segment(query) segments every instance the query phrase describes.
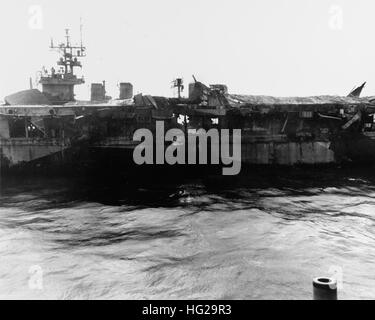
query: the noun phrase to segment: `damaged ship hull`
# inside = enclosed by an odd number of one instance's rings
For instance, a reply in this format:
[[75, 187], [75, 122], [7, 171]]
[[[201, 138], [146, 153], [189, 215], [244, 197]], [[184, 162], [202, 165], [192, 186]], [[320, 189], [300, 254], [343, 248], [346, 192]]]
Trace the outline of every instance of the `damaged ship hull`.
[[[74, 86], [85, 83], [84, 77], [75, 75], [75, 69], [83, 67], [80, 60], [86, 56], [86, 49], [83, 45], [73, 46], [70, 40], [69, 30], [65, 32], [65, 42], [55, 46], [52, 41], [51, 48], [59, 51], [61, 56], [57, 63], [59, 69], [51, 68], [50, 72], [44, 68], [40, 73], [39, 83], [42, 87], [42, 92], [32, 88], [4, 97], [5, 104], [0, 107], [0, 168], [2, 173], [23, 169], [38, 168], [48, 174], [56, 168], [68, 168], [75, 171], [94, 166], [99, 172], [109, 168], [134, 166], [133, 151], [140, 142], [132, 140], [137, 129], [148, 129], [155, 135], [156, 123], [161, 121], [166, 129], [180, 129], [186, 140], [190, 130], [228, 129], [241, 131], [241, 164], [248, 165], [284, 166], [337, 164], [346, 163], [373, 163], [375, 159], [375, 97], [360, 97], [365, 82], [346, 96], [284, 97], [230, 94], [226, 85], [218, 84], [207, 86], [195, 79], [189, 86], [188, 98], [180, 97], [184, 87], [182, 79], [176, 79], [173, 86], [178, 89], [178, 98], [171, 98], [138, 94], [133, 96], [133, 84], [121, 82], [119, 98], [114, 100], [106, 94], [105, 82], [91, 84], [91, 101], [75, 101]], [[222, 148], [222, 141], [218, 141], [215, 152]], [[229, 149], [234, 148], [229, 139]]]
[[92, 167], [101, 168], [134, 166], [132, 155], [134, 148], [140, 143], [132, 140], [135, 130], [145, 128], [155, 133], [156, 122], [163, 121], [166, 131], [171, 128], [179, 128], [187, 134], [191, 129], [222, 129], [241, 129], [241, 161], [243, 165], [289, 166], [306, 165], [320, 165], [350, 163], [373, 163], [375, 159], [375, 106], [370, 98], [325, 96], [301, 98], [278, 98], [262, 96], [251, 96], [231, 95], [220, 89], [207, 87], [200, 83], [195, 83], [188, 98], [171, 98], [137, 95], [133, 99], [110, 101], [105, 103], [77, 102], [60, 105], [37, 105], [29, 106], [9, 105], [0, 107], [0, 164], [2, 172], [31, 167], [50, 168], [57, 167], [83, 168]]

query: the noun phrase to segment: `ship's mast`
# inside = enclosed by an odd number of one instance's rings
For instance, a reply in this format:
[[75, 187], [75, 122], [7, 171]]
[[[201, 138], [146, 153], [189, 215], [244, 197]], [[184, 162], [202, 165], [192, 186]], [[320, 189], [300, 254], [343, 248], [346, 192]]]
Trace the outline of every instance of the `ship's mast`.
[[181, 93], [184, 89], [183, 79], [182, 78], [179, 78], [175, 79], [172, 83], [172, 88], [177, 88], [178, 90], [178, 98], [181, 98]]
[[73, 45], [70, 38], [69, 29], [65, 29], [65, 42], [55, 46], [52, 38], [50, 46], [51, 49], [59, 52], [61, 56], [57, 64], [61, 68], [58, 72], [52, 67], [50, 74], [45, 70], [41, 77], [40, 82], [43, 87], [43, 93], [55, 104], [62, 104], [70, 101], [74, 101], [74, 86], [85, 83], [83, 78], [78, 78], [74, 73], [74, 68], [77, 67], [81, 68], [82, 64], [78, 59], [86, 56], [86, 48], [83, 44], [82, 37], [82, 23], [80, 27], [81, 37], [80, 45]]
[[[69, 74], [74, 75], [74, 67], [82, 67], [81, 63], [78, 59], [86, 56], [86, 47], [83, 46], [82, 41], [82, 35], [81, 38], [81, 42], [80, 46], [71, 45], [70, 38], [69, 29], [65, 29], [65, 33], [66, 43], [62, 43], [56, 47], [54, 44], [52, 39], [50, 49], [56, 50], [60, 52], [62, 56], [57, 63], [59, 66], [63, 67], [65, 74]], [[82, 24], [81, 26], [81, 32], [82, 30]]]

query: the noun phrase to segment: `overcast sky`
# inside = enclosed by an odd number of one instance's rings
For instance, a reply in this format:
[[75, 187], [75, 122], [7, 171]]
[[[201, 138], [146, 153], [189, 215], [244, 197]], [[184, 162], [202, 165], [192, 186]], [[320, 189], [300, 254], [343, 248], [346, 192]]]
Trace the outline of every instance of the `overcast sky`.
[[363, 95], [375, 95], [375, 41], [373, 37], [375, 29], [375, 2], [371, 0], [348, 1], [312, 0], [191, 0], [187, 1], [165, 0], [139, 0], [135, 1], [119, 0], [94, 1], [90, 0], [0, 0], [1, 50], [0, 97], [29, 87], [29, 76], [33, 77], [43, 65], [50, 68], [58, 58], [56, 53], [49, 51], [50, 36], [57, 41], [63, 40], [64, 28], [71, 28], [73, 40], [79, 41], [79, 21], [81, 16], [84, 24], [84, 41], [87, 47], [87, 57], [83, 62], [87, 83], [76, 89], [79, 98], [87, 98], [90, 82], [107, 81], [109, 94], [117, 98], [117, 83], [122, 81], [134, 83], [135, 92], [172, 96], [171, 81], [176, 77], [183, 77], [186, 83], [191, 82], [193, 73], [203, 83], [226, 83], [231, 93], [260, 94], [283, 96], [329, 94], [346, 95], [356, 85], [369, 81]]

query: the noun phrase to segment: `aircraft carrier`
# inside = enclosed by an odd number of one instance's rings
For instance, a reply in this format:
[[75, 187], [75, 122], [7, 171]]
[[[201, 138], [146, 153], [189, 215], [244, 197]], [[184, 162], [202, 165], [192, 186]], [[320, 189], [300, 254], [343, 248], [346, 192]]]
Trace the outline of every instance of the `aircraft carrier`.
[[2, 173], [25, 169], [37, 168], [48, 173], [52, 168], [101, 166], [103, 161], [123, 165], [132, 163], [132, 152], [139, 142], [132, 140], [136, 129], [147, 128], [154, 132], [157, 121], [162, 121], [166, 129], [178, 128], [187, 133], [191, 129], [241, 129], [241, 160], [244, 165], [284, 166], [337, 164], [346, 163], [372, 163], [375, 159], [375, 97], [360, 97], [364, 84], [356, 88], [347, 96], [277, 97], [233, 94], [229, 92], [227, 86], [222, 84], [206, 85], [196, 80], [189, 84], [188, 97], [182, 97], [183, 79], [176, 79], [173, 84], [178, 90], [178, 96], [173, 98], [141, 94], [133, 95], [133, 86], [130, 82], [119, 83], [119, 96], [115, 100], [106, 95], [105, 82], [91, 84], [91, 101], [76, 101], [73, 87], [85, 83], [85, 78], [75, 75], [75, 69], [82, 66], [80, 60], [86, 56], [86, 48], [82, 45], [73, 45], [66, 29], [66, 41], [56, 47], [51, 41], [51, 48], [60, 52], [61, 57], [57, 63], [57, 69], [42, 70], [39, 77], [40, 91], [32, 87], [5, 97], [0, 109], [0, 164]]

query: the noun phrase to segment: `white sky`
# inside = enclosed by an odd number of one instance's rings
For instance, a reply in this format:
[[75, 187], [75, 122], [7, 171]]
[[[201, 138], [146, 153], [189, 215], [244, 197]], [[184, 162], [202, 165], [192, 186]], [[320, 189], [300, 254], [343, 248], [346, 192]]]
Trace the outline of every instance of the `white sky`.
[[[29, 88], [29, 80], [43, 65], [50, 68], [58, 58], [57, 54], [49, 51], [50, 36], [54, 38], [56, 43], [63, 39], [65, 28], [70, 28], [74, 40], [79, 41], [79, 20], [82, 15], [84, 26], [84, 39], [88, 56], [83, 61], [86, 84], [76, 88], [77, 98], [88, 98], [89, 83], [107, 80], [108, 94], [116, 98], [118, 94], [116, 86], [118, 82], [132, 82], [136, 92], [172, 96], [171, 82], [175, 77], [182, 76], [187, 84], [193, 74], [204, 83], [226, 83], [231, 93], [266, 94], [278, 96], [328, 94], [347, 95], [352, 87], [368, 80], [364, 95], [375, 95], [375, 43], [373, 36], [375, 29], [375, 2], [371, 0], [344, 1], [314, 0], [190, 0], [186, 1], [166, 0], [108, 0], [104, 1], [82, 0], [0, 0], [1, 53], [0, 98], [16, 91]], [[29, 11], [33, 5], [39, 5], [43, 12], [41, 29], [36, 29]]]

